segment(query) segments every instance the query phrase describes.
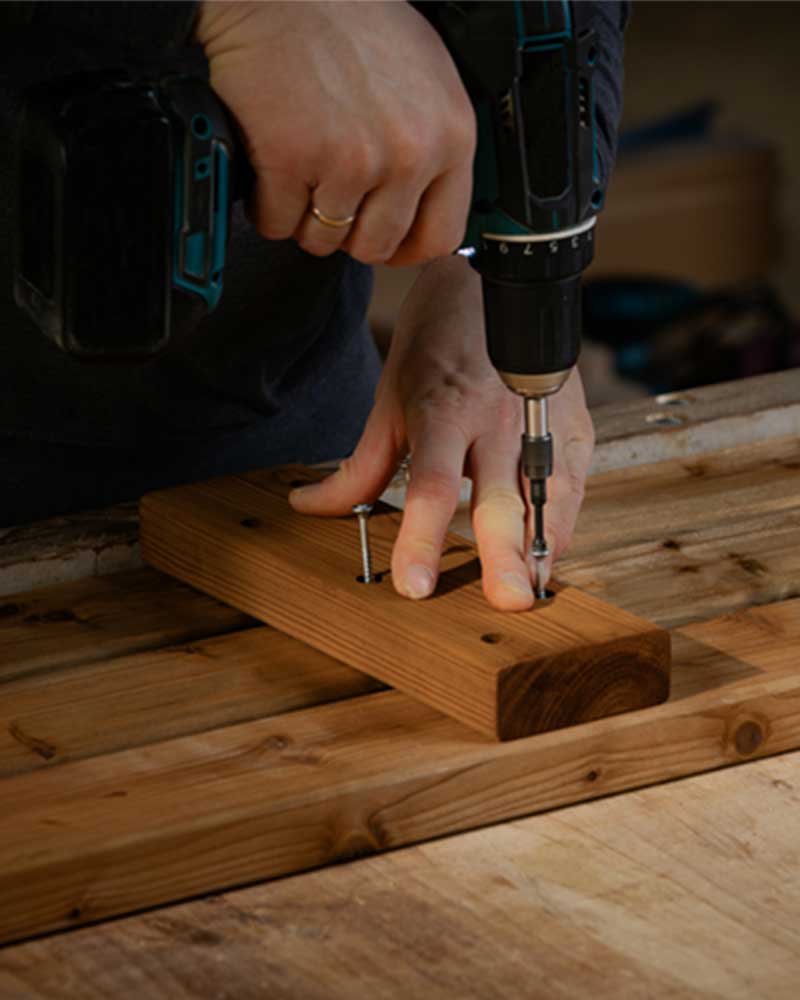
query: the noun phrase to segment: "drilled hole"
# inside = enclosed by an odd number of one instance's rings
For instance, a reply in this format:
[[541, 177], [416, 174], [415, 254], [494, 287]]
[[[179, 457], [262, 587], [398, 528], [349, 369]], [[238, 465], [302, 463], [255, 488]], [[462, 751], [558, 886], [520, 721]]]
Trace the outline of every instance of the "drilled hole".
[[481, 636], [481, 641], [488, 644], [498, 644], [502, 639], [502, 635], [495, 633], [488, 633]]
[[546, 588], [544, 597], [540, 598], [537, 598], [537, 604], [541, 604], [543, 601], [547, 601], [552, 599], [556, 596], [554, 591]]
[[[373, 573], [372, 578], [372, 583], [381, 583], [386, 573]], [[357, 582], [363, 584], [367, 582], [362, 574], [359, 574], [356, 578]]]
[[307, 485], [306, 481], [300, 479], [296, 479], [289, 482], [290, 488], [295, 489]]
[[254, 517], [248, 517], [240, 520], [240, 525], [247, 528], [258, 528], [261, 523], [259, 519]]
[[648, 424], [660, 426], [678, 426], [685, 423], [686, 418], [682, 415], [671, 413], [651, 413], [646, 416], [645, 420]]

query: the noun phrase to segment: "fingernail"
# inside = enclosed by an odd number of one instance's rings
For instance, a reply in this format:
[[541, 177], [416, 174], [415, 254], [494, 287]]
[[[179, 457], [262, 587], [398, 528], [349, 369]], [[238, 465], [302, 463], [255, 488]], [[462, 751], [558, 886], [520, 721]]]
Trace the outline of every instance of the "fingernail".
[[533, 595], [530, 581], [520, 574], [512, 572], [502, 573], [499, 579], [506, 588], [516, 593], [529, 598]]
[[408, 568], [405, 578], [405, 591], [408, 596], [414, 599], [420, 599], [428, 597], [433, 591], [435, 582], [432, 572], [426, 567], [420, 564], [413, 564]]
[[293, 488], [290, 492], [288, 498], [290, 503], [291, 503], [297, 500], [301, 500], [307, 496], [311, 495], [319, 487], [320, 483], [310, 483], [302, 486]]

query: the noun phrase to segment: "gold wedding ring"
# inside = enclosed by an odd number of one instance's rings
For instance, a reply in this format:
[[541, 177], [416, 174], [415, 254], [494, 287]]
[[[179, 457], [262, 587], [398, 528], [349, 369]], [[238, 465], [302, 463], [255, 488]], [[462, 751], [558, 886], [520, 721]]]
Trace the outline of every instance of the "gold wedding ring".
[[312, 203], [310, 211], [314, 218], [324, 225], [331, 228], [343, 228], [351, 225], [355, 219], [355, 214], [340, 218], [331, 217], [324, 214]]

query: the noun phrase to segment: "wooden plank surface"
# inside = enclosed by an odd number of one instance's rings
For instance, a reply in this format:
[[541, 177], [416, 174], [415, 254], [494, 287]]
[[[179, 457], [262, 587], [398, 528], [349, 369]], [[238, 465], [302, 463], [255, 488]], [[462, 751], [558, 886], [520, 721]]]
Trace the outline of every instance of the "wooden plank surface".
[[677, 459], [682, 460], [709, 452], [761, 443], [797, 433], [800, 426], [800, 368], [678, 392], [597, 407], [592, 410], [596, 433], [597, 445], [591, 471], [596, 473]]
[[[212, 992], [233, 997], [452, 996], [455, 983], [466, 998], [539, 990], [541, 969], [549, 987], [568, 996], [795, 996], [797, 956], [793, 937], [799, 914], [796, 754], [609, 799], [256, 887], [0, 951], [0, 995], [9, 997], [192, 996]], [[664, 623], [707, 617], [710, 613], [797, 594], [797, 490], [781, 461], [793, 462], [791, 453], [767, 440], [751, 452], [750, 477], [762, 489], [740, 500], [738, 485], [720, 486], [715, 499], [729, 521], [722, 529], [713, 526], [714, 507], [697, 502], [676, 539], [667, 532], [670, 505], [662, 505], [658, 522], [648, 516], [654, 500], [695, 490], [697, 476], [681, 476], [684, 461], [674, 462], [675, 479], [658, 478], [658, 467], [642, 467], [626, 498], [632, 524], [650, 525], [627, 553], [615, 532], [559, 574]], [[47, 560], [30, 562], [40, 550], [34, 529], [13, 547], [24, 573], [50, 572]], [[577, 537], [598, 540], [592, 481]], [[131, 649], [159, 646], [157, 631], [149, 632], [145, 605]], [[93, 557], [90, 525], [74, 529], [74, 558]], [[89, 628], [59, 634], [53, 650], [80, 637], [86, 657], [93, 655]], [[675, 693], [697, 691], [714, 666], [707, 655], [692, 688], [683, 672]], [[737, 462], [733, 454], [729, 463], [709, 462], [705, 478], [729, 477]], [[24, 586], [14, 564], [2, 564], [6, 590]], [[16, 643], [20, 655], [43, 631], [33, 626]], [[188, 617], [187, 638], [204, 635], [202, 617]], [[515, 852], [509, 838], [521, 827], [528, 831], [527, 845]], [[124, 614], [122, 591], [117, 610], [110, 603], [109, 614]], [[84, 654], [71, 650], [71, 671]], [[737, 515], [748, 517], [743, 531], [737, 532]], [[49, 553], [59, 559], [56, 531]], [[664, 540], [678, 540], [681, 549], [661, 545]], [[556, 857], [546, 843], [564, 847]], [[681, 570], [692, 561], [700, 571]], [[773, 491], [785, 498], [775, 507]]]
[[0, 683], [0, 778], [228, 725], [373, 692], [383, 687], [375, 679], [352, 669], [274, 629], [264, 626], [245, 631], [74, 666], [67, 671], [45, 672]]
[[663, 706], [499, 745], [397, 692], [381, 693], [128, 750], [0, 780], [0, 899], [0, 939], [7, 940], [97, 919], [216, 888], [295, 871], [553, 807], [790, 749], [800, 744], [800, 679], [795, 664], [800, 632], [800, 600], [688, 627], [675, 634], [675, 680], [672, 700]]
[[489, 608], [480, 585], [480, 567], [475, 550], [451, 535], [446, 539], [442, 571], [435, 595], [426, 601], [411, 601], [398, 595], [387, 578], [391, 552], [400, 522], [399, 513], [380, 505], [369, 520], [375, 571], [383, 581], [369, 586], [358, 581], [359, 545], [356, 519], [308, 518], [294, 512], [287, 500], [290, 482], [304, 476], [304, 470], [290, 467], [184, 486], [147, 495], [141, 503], [142, 548], [145, 559], [153, 565], [261, 619], [308, 644], [403, 691], [488, 735], [508, 740], [663, 702], [669, 692], [669, 637], [664, 630], [571, 588], [554, 586], [555, 598], [537, 603], [531, 612], [509, 615]]
[[751, 1000], [755, 997], [795, 1000], [800, 962], [800, 754], [794, 753], [470, 832], [405, 849], [30, 942], [0, 951], [0, 995], [6, 1000], [191, 1000], [211, 996], [234, 1000], [348, 1000], [424, 997], [433, 1000], [506, 1000], [510, 997], [609, 1000]]
[[51, 673], [72, 665], [104, 660], [133, 652], [239, 630], [257, 624], [240, 611], [224, 605], [189, 587], [147, 568], [120, 574], [57, 585], [41, 591], [8, 595], [0, 601], [0, 682], [39, 672]]

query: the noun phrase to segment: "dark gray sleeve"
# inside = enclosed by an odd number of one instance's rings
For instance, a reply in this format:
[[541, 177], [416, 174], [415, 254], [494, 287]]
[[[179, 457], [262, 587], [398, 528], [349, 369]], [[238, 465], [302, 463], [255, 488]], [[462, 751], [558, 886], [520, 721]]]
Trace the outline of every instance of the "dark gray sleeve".
[[71, 0], [0, 0], [0, 86], [18, 90], [45, 79], [70, 73], [116, 68], [147, 69], [204, 73], [205, 67], [201, 48], [192, 42], [198, 2], [152, 2], [148, 0], [115, 0], [111, 2], [75, 2]]
[[598, 44], [598, 58], [594, 74], [599, 153], [603, 185], [607, 185], [616, 158], [618, 130], [622, 109], [623, 65], [623, 36], [629, 13], [630, 3], [613, 0], [601, 0], [590, 2], [580, 4], [586, 12], [589, 25], [596, 32]]
[[157, 50], [183, 46], [189, 43], [197, 10], [197, 2], [171, 2], [167, 0], [117, 0], [113, 2], [92, 2], [88, 0], [37, 0], [27, 5], [17, 4], [32, 8], [30, 16], [35, 27], [44, 29], [63, 27], [78, 35], [84, 35], [98, 44], [135, 50], [140, 49]]

